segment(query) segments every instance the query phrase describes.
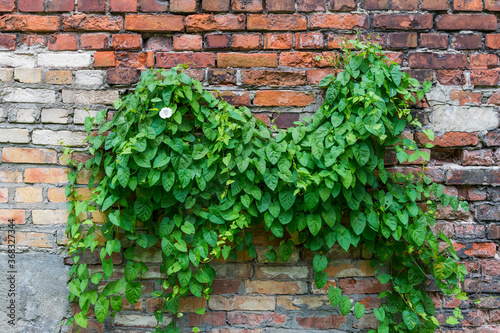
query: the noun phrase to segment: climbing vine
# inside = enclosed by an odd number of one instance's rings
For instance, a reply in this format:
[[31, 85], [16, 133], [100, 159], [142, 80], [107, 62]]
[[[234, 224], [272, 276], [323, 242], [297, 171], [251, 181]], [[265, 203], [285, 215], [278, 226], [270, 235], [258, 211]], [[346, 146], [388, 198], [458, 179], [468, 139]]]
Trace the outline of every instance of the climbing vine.
[[[187, 295], [209, 298], [216, 273], [209, 263], [216, 258], [236, 258], [237, 251], [246, 251], [251, 258], [257, 256], [250, 227], [263, 224], [271, 239], [280, 238], [280, 247], [270, 247], [265, 257], [270, 261], [289, 260], [296, 247], [313, 251], [314, 284], [321, 289], [327, 282], [328, 251], [337, 243], [345, 251], [363, 244], [373, 255], [372, 264], [381, 283], [390, 283], [391, 288], [379, 295], [384, 304], [373, 312], [379, 323], [378, 332], [433, 332], [439, 325], [432, 300], [425, 290], [425, 282], [432, 279], [443, 293], [466, 299], [459, 286], [467, 271], [459, 262], [449, 239], [441, 233], [436, 237], [431, 229], [435, 222], [438, 205], [467, 209], [467, 203], [443, 193], [443, 186], [432, 182], [425, 172], [401, 174], [385, 167], [384, 156], [393, 151], [400, 163], [429, 159], [429, 154], [410, 139], [401, 137], [403, 130], [409, 126], [419, 129], [422, 125], [410, 115], [408, 104], [422, 98], [432, 85], [427, 81], [420, 90], [420, 84], [388, 59], [378, 45], [370, 42], [345, 41], [339, 64], [341, 73], [324, 77], [319, 85], [326, 90], [324, 103], [310, 119], [306, 118], [288, 130], [272, 131], [246, 108], [236, 108], [217, 98], [183, 72], [184, 67], [145, 72], [134, 92], [115, 102], [116, 115], [108, 121], [106, 110], [84, 120], [91, 157], [84, 163], [74, 163], [67, 189], [69, 216], [67, 226], [69, 252], [74, 259], [69, 286], [71, 301], [78, 301], [80, 309], [68, 322], [86, 327], [90, 305], [94, 305], [95, 315], [101, 323], [109, 315], [113, 316], [122, 309], [122, 295], [131, 304], [137, 303], [143, 292], [141, 277], [148, 269], [137, 254], [136, 250], [162, 246], [162, 289], [151, 294], [161, 300], [161, 308], [154, 313], [159, 325], [154, 332], [181, 332], [174, 315], [179, 315], [179, 299]], [[354, 306], [340, 288], [330, 287], [328, 293], [331, 304], [344, 316], [352, 311], [358, 319], [364, 315], [365, 307], [357, 301]], [[103, 271], [91, 274], [80, 256], [85, 251], [99, 251]], [[77, 174], [85, 168], [90, 177], [88, 188], [93, 193], [89, 200], [82, 200], [76, 185]], [[126, 261], [123, 278], [109, 280], [114, 271], [112, 253], [122, 253]], [[106, 215], [101, 225], [88, 217], [98, 210]], [[462, 316], [458, 307], [446, 323], [455, 325]], [[377, 270], [390, 265], [390, 274], [381, 274]], [[424, 131], [432, 142], [432, 131]]]

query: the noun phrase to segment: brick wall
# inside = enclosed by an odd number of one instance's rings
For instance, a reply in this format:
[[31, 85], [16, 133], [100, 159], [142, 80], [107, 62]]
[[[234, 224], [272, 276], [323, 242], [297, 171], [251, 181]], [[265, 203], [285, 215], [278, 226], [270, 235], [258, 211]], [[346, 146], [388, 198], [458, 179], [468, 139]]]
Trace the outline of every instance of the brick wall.
[[[500, 103], [498, 51], [500, 47], [498, 20], [500, 1], [491, 0], [118, 0], [0, 0], [0, 254], [2, 275], [6, 269], [6, 234], [8, 219], [15, 219], [19, 256], [25, 270], [19, 272], [19, 280], [27, 290], [17, 297], [19, 306], [17, 332], [56, 332], [69, 304], [65, 303], [68, 258], [64, 254], [65, 203], [64, 186], [67, 181], [59, 141], [82, 150], [83, 120], [87, 113], [111, 107], [112, 102], [137, 82], [141, 71], [151, 67], [170, 67], [184, 63], [191, 63], [190, 75], [203, 82], [207, 89], [217, 89], [232, 104], [249, 106], [259, 118], [283, 128], [319, 108], [323, 97], [316, 85], [324, 75], [334, 72], [327, 62], [314, 60], [317, 55], [329, 55], [339, 48], [339, 37], [353, 38], [354, 30], [360, 30], [362, 39], [373, 31], [391, 58], [420, 80], [432, 80], [435, 84], [425, 103], [415, 106], [423, 123], [432, 126], [437, 135], [428, 172], [450, 192], [470, 202], [471, 212], [442, 210], [436, 227], [455, 240], [458, 252], [470, 272], [464, 287], [473, 299], [486, 298], [479, 306], [470, 301], [462, 304], [465, 315], [463, 327], [452, 332], [492, 333], [500, 331], [500, 300], [488, 295], [500, 295], [500, 265], [498, 249], [500, 236], [500, 134], [497, 107]], [[357, 321], [352, 314], [342, 318], [329, 307], [325, 291], [316, 289], [312, 281], [311, 255], [297, 252], [289, 263], [265, 264], [266, 235], [256, 230], [257, 259], [253, 261], [242, 255], [239, 261], [221, 266], [210, 301], [188, 298], [181, 303], [185, 326], [201, 325], [214, 333], [255, 333], [333, 332], [359, 332], [377, 323], [372, 313]], [[369, 310], [380, 303], [376, 294], [385, 287], [378, 284], [369, 265], [370, 254], [360, 248], [344, 253], [338, 249], [329, 254], [334, 259], [328, 268], [331, 285], [339, 285], [353, 300], [362, 300]], [[102, 324], [92, 321], [87, 332], [144, 332], [156, 324], [152, 315], [157, 303], [145, 293], [141, 302]], [[432, 295], [442, 317], [459, 303], [436, 293]], [[146, 290], [158, 288], [159, 265], [147, 273]], [[139, 253], [145, 260], [158, 263], [159, 253]], [[202, 318], [190, 312], [206, 304], [209, 310]], [[5, 312], [2, 302], [0, 311], [3, 329]], [[95, 265], [97, 258], [89, 255], [86, 261]], [[37, 289], [49, 290], [49, 294], [35, 294]], [[115, 263], [121, 263], [122, 257], [115, 257]], [[78, 183], [86, 182], [84, 173]]]

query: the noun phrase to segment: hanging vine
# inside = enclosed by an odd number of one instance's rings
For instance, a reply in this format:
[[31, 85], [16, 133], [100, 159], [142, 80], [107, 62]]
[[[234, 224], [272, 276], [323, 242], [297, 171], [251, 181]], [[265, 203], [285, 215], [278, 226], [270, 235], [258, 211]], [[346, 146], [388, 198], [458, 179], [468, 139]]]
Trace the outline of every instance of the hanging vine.
[[[84, 120], [91, 159], [77, 165], [69, 175], [70, 184], [67, 189], [69, 217], [67, 225], [68, 245], [75, 263], [70, 272], [70, 300], [79, 302], [80, 310], [68, 321], [86, 328], [89, 308], [93, 304], [96, 318], [101, 322], [109, 315], [113, 316], [122, 309], [122, 295], [131, 304], [137, 303], [142, 294], [141, 275], [149, 269], [135, 254], [137, 249], [161, 246], [163, 260], [161, 267], [163, 289], [152, 293], [161, 300], [162, 308], [154, 313], [159, 325], [154, 332], [180, 332], [173, 317], [179, 312], [179, 299], [187, 295], [209, 298], [216, 273], [209, 263], [215, 258], [235, 258], [237, 251], [245, 251], [252, 257], [257, 256], [250, 227], [262, 224], [272, 238], [281, 238], [280, 246], [266, 253], [267, 260], [288, 260], [298, 245], [313, 252], [314, 284], [321, 289], [327, 282], [328, 251], [337, 243], [346, 251], [363, 243], [373, 254], [372, 266], [377, 268], [390, 264], [391, 274], [376, 274], [381, 283], [390, 283], [391, 288], [378, 295], [385, 301], [374, 313], [379, 322], [378, 332], [433, 332], [439, 325], [432, 300], [424, 288], [427, 279], [433, 280], [444, 294], [466, 299], [459, 286], [467, 271], [459, 262], [449, 239], [440, 232], [437, 238], [431, 230], [436, 218], [437, 205], [468, 209], [467, 203], [443, 193], [443, 187], [424, 174], [400, 174], [384, 167], [384, 157], [389, 150], [394, 151], [399, 162], [429, 159], [429, 154], [410, 139], [400, 136], [408, 125], [419, 129], [422, 125], [410, 115], [408, 102], [422, 99], [432, 85], [427, 81], [420, 90], [420, 84], [388, 59], [377, 43], [345, 42], [340, 64], [343, 69], [337, 76], [329, 75], [321, 80], [320, 87], [326, 89], [326, 100], [312, 118], [297, 122], [295, 127], [273, 133], [245, 107], [236, 108], [216, 98], [182, 71], [185, 67], [145, 72], [134, 92], [115, 102], [116, 116], [107, 121], [106, 110]], [[366, 309], [360, 302], [353, 303], [339, 288], [329, 287], [328, 296], [332, 305], [344, 316], [352, 310], [359, 320]], [[90, 274], [87, 265], [80, 260], [81, 252], [99, 250], [103, 273]], [[79, 199], [75, 177], [84, 168], [91, 174], [88, 187], [94, 195], [88, 200]], [[109, 281], [114, 269], [112, 253], [123, 253], [126, 263], [123, 278]], [[101, 225], [87, 217], [94, 211], [105, 212], [106, 219]], [[455, 325], [462, 316], [458, 307], [446, 323]], [[431, 130], [423, 130], [431, 141], [433, 137]], [[440, 248], [439, 238], [450, 246]]]

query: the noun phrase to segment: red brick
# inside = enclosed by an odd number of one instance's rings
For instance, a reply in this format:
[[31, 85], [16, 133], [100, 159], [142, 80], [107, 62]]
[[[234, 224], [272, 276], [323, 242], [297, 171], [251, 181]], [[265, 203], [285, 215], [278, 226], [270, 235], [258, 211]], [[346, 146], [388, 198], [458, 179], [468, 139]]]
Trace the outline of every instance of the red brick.
[[389, 48], [399, 49], [404, 48], [413, 48], [417, 47], [417, 33], [411, 32], [409, 33], [403, 32], [401, 33], [390, 33], [389, 36]]
[[499, 78], [499, 74], [497, 70], [471, 70], [470, 75], [471, 84], [473, 85], [484, 86], [497, 86], [498, 84]]
[[[297, 10], [300, 12], [318, 12], [325, 11], [327, 7], [326, 6], [326, 0], [298, 0], [297, 6]], [[336, 2], [345, 2], [345, 0], [339, 0]], [[348, 2], [353, 1], [351, 0], [347, 0]], [[333, 0], [332, 3], [334, 2]]]
[[248, 15], [247, 28], [249, 30], [281, 30], [285, 31], [290, 30], [307, 30], [307, 20], [304, 16], [297, 14], [275, 14], [267, 15], [251, 14]]
[[329, 74], [333, 74], [336, 75], [337, 71], [333, 69], [311, 69], [306, 71], [307, 82], [311, 84], [319, 84], [320, 80], [324, 77]]
[[[500, 183], [500, 174], [498, 170], [492, 169], [479, 169], [475, 168], [473, 169], [465, 168], [463, 169], [452, 169], [448, 170], [446, 177], [446, 184], [455, 185], [481, 185], [486, 184], [491, 185], [495, 185]], [[476, 215], [482, 219], [484, 219], [483, 215], [488, 215], [481, 211], [481, 209], [476, 207]], [[492, 212], [496, 215], [498, 215], [498, 212]]]
[[306, 106], [314, 102], [314, 93], [309, 93], [290, 91], [284, 91], [264, 90], [256, 92], [253, 104], [257, 106]]
[[295, 0], [267, 0], [266, 5], [267, 10], [270, 12], [294, 12], [295, 10]]
[[18, 7], [19, 11], [26, 12], [43, 12], [44, 10], [45, 5], [45, 1], [43, 0], [18, 0]]
[[206, 324], [213, 326], [226, 326], [226, 312], [208, 312], [203, 315], [199, 315], [194, 313], [189, 313], [185, 314], [184, 318], [187, 318], [186, 326], [191, 327], [196, 326], [200, 326]]
[[482, 46], [482, 38], [481, 34], [459, 34], [455, 35], [455, 41], [452, 46], [456, 49], [480, 49]]
[[461, 164], [465, 166], [488, 166], [493, 164], [493, 155], [491, 150], [475, 150], [471, 151], [463, 150], [461, 158]]
[[453, 9], [457, 11], [482, 11], [483, 8], [483, 4], [481, 0], [454, 0], [453, 3]]
[[67, 183], [68, 181], [66, 169], [56, 168], [29, 168], [25, 169], [24, 176], [25, 183]]
[[348, 30], [358, 28], [368, 28], [369, 23], [368, 16], [364, 15], [356, 14], [314, 14], [310, 16], [310, 29], [318, 28], [339, 29], [344, 29]]
[[462, 68], [466, 69], [468, 65], [467, 62], [467, 56], [464, 54], [443, 54], [424, 52], [416, 52], [408, 54], [408, 63], [409, 67], [414, 68], [446, 69], [455, 69]]
[[230, 35], [224, 34], [215, 34], [213, 35], [206, 35], [206, 49], [222, 49], [229, 48], [231, 44], [231, 40]]
[[138, 1], [136, 0], [110, 0], [110, 4], [109, 4], [111, 13], [112, 12], [137, 12]]
[[9, 220], [14, 220], [13, 224], [24, 224], [26, 223], [25, 216], [25, 211], [23, 210], [9, 209], [0, 209], [0, 224], [10, 224]]
[[385, 55], [390, 61], [395, 62], [399, 65], [401, 66], [403, 62], [403, 53], [401, 52], [386, 52]]
[[116, 62], [116, 67], [123, 67], [140, 69], [144, 69], [147, 65], [148, 56], [146, 52], [115, 52]]
[[173, 46], [174, 50], [179, 51], [198, 51], [202, 50], [202, 42], [203, 44], [202, 36], [198, 35], [188, 35], [184, 34], [182, 35], [174, 36], [173, 42]]
[[306, 329], [317, 329], [324, 330], [337, 329], [346, 322], [346, 317], [341, 315], [331, 315], [321, 316], [317, 315], [312, 317], [296, 317], [295, 319], [297, 323], [301, 328]]
[[46, 16], [24, 15], [12, 15], [8, 14], [0, 17], [0, 31], [16, 31], [39, 32], [51, 32], [59, 30], [60, 24], [60, 18], [57, 16]]
[[287, 67], [317, 67], [318, 63], [314, 60], [315, 56], [312, 52], [284, 52], [280, 54], [279, 65]]
[[122, 84], [130, 84], [138, 82], [140, 78], [140, 71], [136, 69], [126, 68], [109, 68], [107, 71], [107, 83], [111, 85]]
[[488, 30], [495, 31], [497, 28], [497, 20], [495, 15], [467, 14], [445, 14], [437, 17], [436, 20], [436, 25], [437, 29], [442, 30]]
[[214, 85], [232, 85], [236, 84], [236, 71], [233, 69], [208, 69], [207, 74], [207, 80], [209, 84]]
[[77, 39], [75, 35], [67, 35], [59, 34], [57, 35], [51, 35], [49, 38], [49, 50], [77, 50], [78, 45], [76, 44], [78, 43]]
[[125, 29], [130, 31], [153, 32], [158, 32], [169, 31], [167, 32], [183, 31], [184, 27], [183, 17], [179, 15], [138, 15], [133, 14], [125, 16]]
[[460, 70], [438, 70], [437, 72], [436, 70], [436, 75], [439, 82], [444, 85], [464, 85], [465, 83], [465, 78], [462, 71]]
[[202, 0], [202, 9], [203, 11], [212, 12], [225, 12], [229, 11], [230, 5], [230, 0]]
[[116, 62], [115, 53], [111, 51], [105, 51], [101, 52], [95, 52], [94, 57], [94, 66], [97, 67], [112, 67], [116, 66]]
[[106, 1], [104, 0], [78, 0], [78, 10], [84, 12], [104, 12], [106, 8]]
[[231, 7], [234, 12], [259, 12], [263, 11], [262, 0], [232, 0], [232, 7]]
[[[144, 47], [146, 50], [163, 51], [165, 52], [174, 50], [173, 49], [173, 44], [172, 37], [165, 37], [155, 36], [147, 39], [147, 40]], [[201, 39], [201, 35], [199, 38]]]
[[7, 183], [19, 183], [23, 180], [21, 172], [10, 167], [0, 166], [0, 182]]
[[448, 37], [446, 34], [430, 33], [422, 33], [420, 36], [421, 40], [420, 42], [420, 46], [423, 47], [431, 49], [447, 49], [448, 45]]
[[62, 20], [63, 30], [68, 31], [88, 30], [89, 31], [120, 31], [123, 26], [123, 18], [118, 16], [101, 16], [95, 15], [75, 14], [73, 15], [63, 15]]
[[297, 33], [295, 34], [295, 38], [296, 48], [299, 49], [322, 49], [324, 46], [324, 41], [323, 34], [319, 32], [309, 32], [307, 33]]
[[366, 0], [365, 3], [365, 9], [370, 10], [389, 9], [389, 1], [387, 0]]
[[467, 250], [464, 251], [464, 253], [470, 256], [479, 257], [494, 257], [496, 253], [496, 248], [495, 243], [490, 242], [487, 242], [483, 243], [473, 243], [473, 245], [471, 249]]
[[253, 114], [254, 117], [259, 120], [265, 123], [265, 125], [269, 127], [271, 123], [270, 118], [268, 115], [264, 114]]
[[461, 106], [462, 105], [471, 104], [475, 104], [480, 105], [481, 103], [482, 93], [480, 92], [471, 92], [460, 90], [455, 90], [450, 92], [450, 99], [453, 101], [458, 100]]
[[217, 56], [217, 67], [221, 68], [232, 67], [240, 68], [251, 67], [277, 67], [277, 53], [246, 54], [242, 53], [219, 53]]
[[500, 34], [490, 34], [486, 35], [486, 47], [490, 49], [500, 49]]
[[392, 9], [395, 10], [399, 10], [404, 11], [409, 10], [407, 11], [419, 9], [418, 8], [419, 4], [419, 0], [393, 0], [392, 3]]
[[254, 50], [261, 49], [262, 47], [262, 38], [261, 34], [254, 33], [256, 34], [234, 34], [233, 36], [232, 43], [232, 47], [233, 49], [242, 50]]
[[285, 71], [259, 70], [243, 70], [241, 74], [242, 74], [242, 83], [245, 85], [252, 85], [261, 86], [265, 85], [274, 86], [301, 86], [306, 84], [306, 76], [305, 72]]
[[293, 37], [291, 33], [267, 33], [269, 34], [264, 34], [264, 49], [289, 49], [293, 47]]
[[[243, 92], [239, 91], [235, 92], [229, 91], [221, 91], [219, 96], [219, 93], [214, 92], [214, 95], [219, 99], [222, 97], [223, 100], [234, 106], [250, 106], [251, 104], [250, 97], [248, 92]], [[236, 293], [238, 289], [237, 287], [239, 286], [236, 286], [236, 292], [235, 290]], [[223, 293], [227, 293], [227, 290], [226, 292]]]
[[426, 10], [437, 11], [443, 11], [448, 9], [448, 0], [423, 0], [422, 5], [422, 9]]
[[[477, 133], [453, 132], [449, 132], [440, 136], [436, 136], [434, 140], [431, 143], [438, 147], [453, 147], [474, 146], [478, 144], [479, 140]], [[416, 141], [420, 143], [420, 144], [424, 144], [428, 142], [427, 137], [421, 133], [416, 134]]]
[[196, 8], [197, 4], [196, 0], [170, 0], [170, 11], [176, 13], [192, 13], [196, 12]]
[[485, 9], [492, 11], [500, 11], [500, 2], [497, 0], [485, 0]]
[[0, 0], [0, 12], [10, 12], [14, 11], [15, 7], [16, 7], [15, 0]]
[[499, 63], [498, 56], [494, 54], [475, 54], [470, 56], [470, 67], [473, 69], [490, 69], [497, 68]]
[[47, 4], [47, 9], [45, 9], [49, 12], [58, 12], [73, 11], [75, 8], [75, 1], [73, 0], [46, 0]]
[[163, 1], [153, 0], [139, 0], [139, 7], [140, 11], [145, 12], [163, 12], [168, 10], [168, 3]]
[[2, 149], [2, 162], [9, 163], [23, 163], [46, 164], [44, 163], [53, 164], [57, 164], [57, 151], [50, 149], [43, 149], [21, 148], [12, 148], [6, 147]]
[[492, 239], [500, 239], [500, 224], [492, 224], [490, 225], [489, 234], [489, 238]]
[[488, 100], [487, 104], [489, 104], [500, 105], [500, 92], [495, 92]]
[[301, 281], [281, 281], [259, 280], [245, 280], [245, 292], [248, 294], [266, 294], [270, 295], [277, 294], [303, 294], [307, 293], [307, 286], [305, 282]]
[[190, 67], [196, 68], [211, 67], [215, 67], [215, 55], [212, 53], [168, 53], [158, 52], [156, 56], [157, 66], [160, 67], [165, 67], [167, 68], [174, 67], [179, 64], [190, 63]]
[[378, 280], [374, 278], [362, 279], [354, 280], [356, 279], [349, 278], [345, 279], [339, 279], [338, 284], [342, 290], [343, 294], [349, 295], [350, 294], [370, 294], [379, 293], [387, 289], [387, 285], [383, 284], [380, 284]]
[[141, 35], [133, 34], [119, 34], [117, 35], [113, 35], [112, 38], [112, 48], [122, 50], [127, 49], [141, 49], [142, 39]]
[[20, 43], [26, 45], [27, 47], [38, 46], [42, 47], [46, 47], [47, 43], [47, 39], [45, 36], [33, 35], [25, 35], [20, 39]]
[[0, 34], [0, 50], [15, 50], [16, 48], [16, 35]]
[[230, 14], [224, 15], [200, 14], [186, 16], [185, 20], [186, 24], [186, 32], [197, 32], [217, 30], [225, 31], [228, 30], [244, 30], [245, 26], [246, 18], [244, 14], [234, 15]]
[[229, 312], [227, 321], [231, 325], [233, 325], [262, 326], [260, 325], [270, 326], [283, 325], [286, 321], [286, 314], [270, 313], [255, 313], [233, 312]]
[[146, 67], [155, 67], [155, 52], [153, 51], [147, 51], [146, 54], [147, 58], [146, 59]]
[[[356, 10], [356, 1], [354, 0], [330, 0], [330, 9], [334, 11], [352, 11]], [[321, 11], [323, 10], [313, 9], [315, 11]], [[306, 2], [312, 0], [305, 0]], [[299, 6], [300, 4], [300, 0], [299, 1]]]
[[415, 30], [426, 29], [431, 29], [433, 26], [433, 16], [430, 14], [374, 14], [374, 27], [378, 28], [389, 29]]
[[92, 50], [108, 49], [109, 47], [110, 35], [108, 34], [102, 33], [100, 34], [85, 34], [81, 35], [81, 48], [85, 50], [89, 49]]

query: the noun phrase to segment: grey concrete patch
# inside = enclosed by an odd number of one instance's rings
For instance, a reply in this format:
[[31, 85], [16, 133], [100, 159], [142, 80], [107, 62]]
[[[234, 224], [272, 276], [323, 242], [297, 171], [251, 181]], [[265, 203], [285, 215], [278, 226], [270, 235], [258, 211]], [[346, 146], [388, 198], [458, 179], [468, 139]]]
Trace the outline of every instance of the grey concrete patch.
[[435, 106], [430, 117], [433, 130], [438, 133], [453, 132], [472, 132], [488, 130], [497, 128], [499, 124], [498, 113], [496, 108], [486, 107], [449, 106], [448, 106]]

